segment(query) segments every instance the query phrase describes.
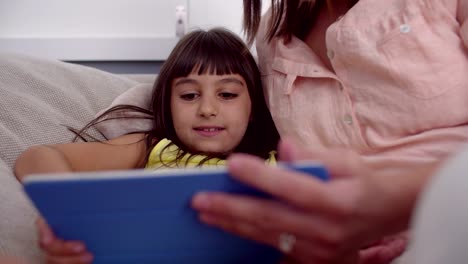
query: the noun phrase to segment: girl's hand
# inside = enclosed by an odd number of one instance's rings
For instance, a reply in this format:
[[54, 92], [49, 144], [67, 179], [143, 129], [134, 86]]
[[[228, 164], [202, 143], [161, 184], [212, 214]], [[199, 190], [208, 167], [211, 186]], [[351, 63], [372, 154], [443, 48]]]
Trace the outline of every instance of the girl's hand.
[[[371, 259], [382, 255], [382, 251], [362, 251], [363, 260], [359, 255], [360, 250], [387, 235], [402, 231], [406, 228], [422, 181], [415, 175], [402, 175], [403, 177], [380, 177], [363, 164], [358, 155], [345, 150], [327, 151], [320, 153], [300, 153], [292, 145], [284, 144], [279, 148], [282, 160], [291, 161], [308, 159], [322, 162], [328, 169], [333, 179], [326, 183], [308, 175], [271, 166], [265, 165], [263, 160], [247, 155], [233, 155], [228, 162], [229, 169], [234, 178], [274, 196], [276, 200], [261, 199], [254, 197], [221, 193], [201, 193], [196, 195], [192, 202], [193, 207], [198, 210], [200, 219], [205, 223], [219, 227], [229, 232], [270, 245], [279, 249], [299, 263], [366, 263], [366, 258]], [[395, 252], [394, 258], [400, 254], [401, 250]], [[427, 175], [429, 171], [425, 171], [420, 175]]]
[[39, 244], [41, 248], [46, 254], [46, 262], [50, 264], [85, 264], [92, 263], [93, 258], [92, 254], [87, 251], [85, 246], [82, 242], [76, 241], [64, 241], [60, 239], [56, 238], [52, 231], [43, 218], [39, 218], [36, 223], [37, 225], [39, 237]]

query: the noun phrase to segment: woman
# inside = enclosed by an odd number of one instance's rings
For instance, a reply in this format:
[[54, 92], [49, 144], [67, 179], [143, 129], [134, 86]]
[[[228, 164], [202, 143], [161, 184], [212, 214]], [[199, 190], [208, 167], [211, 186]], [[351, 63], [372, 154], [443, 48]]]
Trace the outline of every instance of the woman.
[[[273, 0], [271, 10], [260, 20], [261, 0], [245, 0], [245, 27], [249, 41], [255, 39], [269, 107], [281, 137], [287, 137], [316, 153], [303, 156], [290, 154], [292, 147], [288, 144], [282, 152], [284, 160], [304, 158], [322, 160], [336, 179], [326, 185], [299, 174], [266, 167], [251, 157], [232, 157], [229, 168], [235, 177], [278, 197], [283, 203], [234, 196], [202, 194], [194, 198], [194, 207], [200, 210], [203, 221], [247, 237], [276, 246], [300, 263], [329, 263], [358, 260], [358, 250], [366, 247], [382, 237], [406, 229], [417, 196], [439, 163], [456, 150], [468, 137], [468, 0], [319, 1]], [[387, 260], [387, 252], [380, 251], [376, 256]], [[325, 151], [329, 148], [342, 148], [348, 151]], [[365, 255], [376, 251], [360, 251]]]

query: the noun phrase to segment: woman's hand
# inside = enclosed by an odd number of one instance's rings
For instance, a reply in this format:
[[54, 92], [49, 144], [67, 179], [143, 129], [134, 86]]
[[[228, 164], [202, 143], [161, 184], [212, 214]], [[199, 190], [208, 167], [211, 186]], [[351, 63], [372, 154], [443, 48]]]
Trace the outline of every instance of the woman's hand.
[[27, 262], [26, 261], [22, 259], [17, 257], [5, 256], [0, 256], [0, 263], [5, 264], [27, 264]]
[[[307, 159], [318, 161], [324, 164], [332, 176], [332, 181], [323, 182], [309, 175], [266, 165], [264, 161], [248, 155], [233, 155], [228, 162], [229, 169], [234, 178], [274, 196], [276, 200], [261, 199], [253, 197], [219, 193], [199, 193], [193, 199], [193, 207], [198, 210], [201, 221], [244, 237], [268, 244], [281, 250], [299, 263], [359, 263], [359, 251], [384, 236], [404, 230], [407, 226], [416, 197], [422, 184], [420, 180], [406, 180], [411, 176], [391, 178], [379, 177], [366, 167], [357, 155], [345, 150], [326, 151], [318, 153], [310, 153], [300, 152], [290, 144], [284, 142], [279, 148], [281, 160], [294, 161]], [[362, 252], [365, 258], [375, 257], [377, 252]], [[429, 173], [425, 170], [419, 174], [426, 175]], [[364, 258], [361, 263], [366, 263]]]
[[406, 232], [392, 236], [386, 237], [382, 240], [378, 241], [366, 248], [360, 250], [359, 255], [359, 264], [386, 264], [391, 262], [397, 257], [401, 256], [405, 250], [407, 245], [407, 237]]
[[56, 238], [52, 231], [45, 221], [41, 217], [37, 221], [37, 225], [39, 236], [39, 244], [41, 248], [46, 254], [46, 262], [50, 264], [85, 264], [92, 263], [93, 258], [92, 254], [87, 251], [85, 245], [78, 241], [64, 241], [60, 239]]

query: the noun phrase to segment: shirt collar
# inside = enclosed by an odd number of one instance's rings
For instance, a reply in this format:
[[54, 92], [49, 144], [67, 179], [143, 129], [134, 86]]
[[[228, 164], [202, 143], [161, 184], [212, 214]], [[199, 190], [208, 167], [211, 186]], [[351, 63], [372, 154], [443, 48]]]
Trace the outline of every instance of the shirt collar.
[[275, 54], [272, 66], [274, 70], [290, 75], [309, 77], [326, 77], [336, 79], [336, 75], [326, 68], [318, 56], [301, 40], [294, 36], [292, 36], [291, 42], [285, 44], [283, 38], [276, 38], [272, 41], [276, 42]]

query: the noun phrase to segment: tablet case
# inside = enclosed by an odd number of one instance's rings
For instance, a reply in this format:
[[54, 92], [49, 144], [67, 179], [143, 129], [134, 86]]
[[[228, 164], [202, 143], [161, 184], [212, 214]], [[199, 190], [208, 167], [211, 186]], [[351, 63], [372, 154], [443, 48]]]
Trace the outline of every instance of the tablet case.
[[[29, 177], [25, 180], [24, 189], [57, 236], [66, 240], [79, 240], [85, 243], [89, 251], [94, 254], [94, 264], [149, 263], [170, 264], [179, 263], [205, 264], [218, 263], [222, 264], [247, 263], [278, 263], [282, 254], [273, 248], [244, 239], [203, 224], [197, 219], [197, 214], [190, 206], [191, 197], [198, 191], [220, 191], [267, 197], [267, 196], [230, 178], [224, 169], [194, 169], [151, 171], [138, 170], [88, 173], [75, 173], [64, 175], [37, 175]], [[316, 165], [301, 165], [294, 168], [306, 172], [324, 180], [328, 178], [326, 170]]]

